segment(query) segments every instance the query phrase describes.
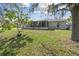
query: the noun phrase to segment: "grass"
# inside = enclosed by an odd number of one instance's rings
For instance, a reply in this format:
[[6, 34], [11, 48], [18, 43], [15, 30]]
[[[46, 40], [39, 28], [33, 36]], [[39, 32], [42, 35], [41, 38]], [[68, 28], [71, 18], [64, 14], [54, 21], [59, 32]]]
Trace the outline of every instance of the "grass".
[[24, 56], [33, 56], [31, 55], [35, 56], [33, 55], [38, 56], [43, 56], [41, 55], [46, 56], [53, 56], [51, 55], [55, 56], [53, 55], [58, 56], [60, 56], [67, 55], [65, 56], [70, 55], [68, 56], [75, 55], [79, 55], [79, 43], [73, 42], [71, 39], [70, 41], [71, 31], [67, 30], [23, 30], [22, 32], [22, 36], [20, 37], [16, 37], [17, 32], [16, 29], [13, 29], [8, 31], [2, 32], [0, 34], [0, 55], [9, 55]]

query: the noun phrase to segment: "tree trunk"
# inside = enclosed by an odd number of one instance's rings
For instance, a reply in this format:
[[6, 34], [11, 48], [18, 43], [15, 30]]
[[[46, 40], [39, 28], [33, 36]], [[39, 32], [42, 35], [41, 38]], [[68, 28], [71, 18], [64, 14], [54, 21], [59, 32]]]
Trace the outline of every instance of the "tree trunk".
[[79, 8], [77, 7], [73, 7], [75, 8], [71, 11], [72, 15], [72, 34], [71, 39], [74, 41], [79, 42]]
[[21, 32], [18, 26], [20, 25], [18, 23], [17, 25], [17, 37], [20, 37], [21, 36]]

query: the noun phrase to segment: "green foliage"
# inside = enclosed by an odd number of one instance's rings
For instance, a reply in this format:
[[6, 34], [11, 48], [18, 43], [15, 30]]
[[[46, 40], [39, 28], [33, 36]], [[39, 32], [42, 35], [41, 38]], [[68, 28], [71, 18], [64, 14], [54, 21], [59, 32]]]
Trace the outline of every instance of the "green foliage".
[[11, 29], [16, 27], [16, 25], [12, 23], [8, 20], [4, 20], [4, 22], [2, 26], [2, 30], [4, 31], [5, 30], [11, 30]]
[[[21, 27], [22, 24], [26, 23], [28, 17], [25, 17], [28, 16], [25, 13], [23, 13], [23, 11], [21, 10], [22, 9], [21, 7], [23, 6], [21, 4], [18, 5], [18, 4], [7, 4], [8, 8], [5, 9], [5, 18], [7, 18], [8, 19], [8, 21], [5, 20], [5, 19], [4, 20], [5, 22], [3, 23], [3, 25], [2, 25], [3, 29], [5, 29], [5, 30], [7, 29], [10, 30], [11, 28], [13, 28], [13, 27], [17, 27], [18, 30], [19, 26]], [[8, 8], [10, 8], [8, 9]], [[15, 10], [14, 10], [15, 9]], [[19, 30], [18, 31], [19, 31]]]
[[[13, 56], [17, 54], [19, 52], [17, 50], [24, 47], [24, 46], [26, 46], [27, 43], [32, 43], [33, 39], [31, 38], [30, 37], [24, 34], [22, 34], [23, 35], [17, 36], [17, 33], [15, 33], [13, 32], [13, 33], [11, 31], [7, 31], [2, 34], [2, 37], [0, 38], [1, 41], [0, 41], [0, 54], [1, 56]], [[3, 34], [5, 35], [7, 35], [7, 36], [3, 36]], [[7, 34], [9, 34], [7, 35]], [[8, 36], [8, 35], [10, 35]]]
[[13, 11], [7, 10], [5, 16], [11, 20], [11, 22], [13, 18], [14, 20], [16, 17], [16, 13]]
[[30, 24], [31, 24], [32, 20], [28, 20], [27, 23]]
[[71, 24], [72, 22], [72, 18], [71, 17], [67, 19], [66, 22]]
[[10, 22], [7, 20], [5, 20], [2, 26], [4, 30], [5, 29], [11, 30], [9, 29], [11, 29]]

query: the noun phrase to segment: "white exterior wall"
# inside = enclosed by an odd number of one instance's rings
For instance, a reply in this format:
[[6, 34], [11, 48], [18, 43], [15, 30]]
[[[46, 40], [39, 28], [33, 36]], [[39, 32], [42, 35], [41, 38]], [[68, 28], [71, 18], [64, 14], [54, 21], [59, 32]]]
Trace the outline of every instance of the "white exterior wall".
[[[58, 22], [49, 22], [49, 28], [52, 29], [56, 29], [57, 28], [57, 24]], [[59, 29], [66, 29], [67, 27], [65, 22], [61, 21], [62, 22], [59, 22]]]
[[59, 28], [62, 29], [66, 29], [67, 27], [65, 22], [61, 22]]
[[[34, 27], [35, 29], [64, 29], [68, 28], [68, 27], [65, 21], [48, 21], [48, 27]], [[29, 29], [33, 28], [32, 26], [31, 28], [29, 24], [25, 24], [24, 23], [23, 28], [28, 28]], [[59, 23], [59, 27], [57, 28], [57, 24]], [[70, 28], [71, 30], [71, 25]]]
[[49, 28], [52, 29], [53, 29], [57, 27], [57, 23], [55, 22], [49, 22], [48, 25], [49, 23]]

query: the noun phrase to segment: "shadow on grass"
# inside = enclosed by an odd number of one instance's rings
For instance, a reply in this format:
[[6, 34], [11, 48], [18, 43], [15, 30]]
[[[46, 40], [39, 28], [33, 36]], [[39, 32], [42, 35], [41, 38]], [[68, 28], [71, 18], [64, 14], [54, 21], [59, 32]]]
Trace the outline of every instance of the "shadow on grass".
[[54, 46], [52, 44], [52, 48], [48, 47], [50, 46], [46, 47], [48, 46], [43, 43], [40, 44], [43, 46], [47, 51], [48, 49], [49, 54], [47, 55], [52, 56], [74, 56], [72, 55], [78, 56], [79, 54], [78, 52], [68, 48], [68, 49], [62, 47]]
[[26, 35], [22, 35], [18, 36], [17, 35], [9, 39], [8, 38], [0, 39], [0, 55], [3, 56], [13, 56], [17, 54], [17, 52], [18, 54], [17, 49], [21, 48], [25, 46], [27, 42], [30, 43], [32, 43], [33, 39]]

